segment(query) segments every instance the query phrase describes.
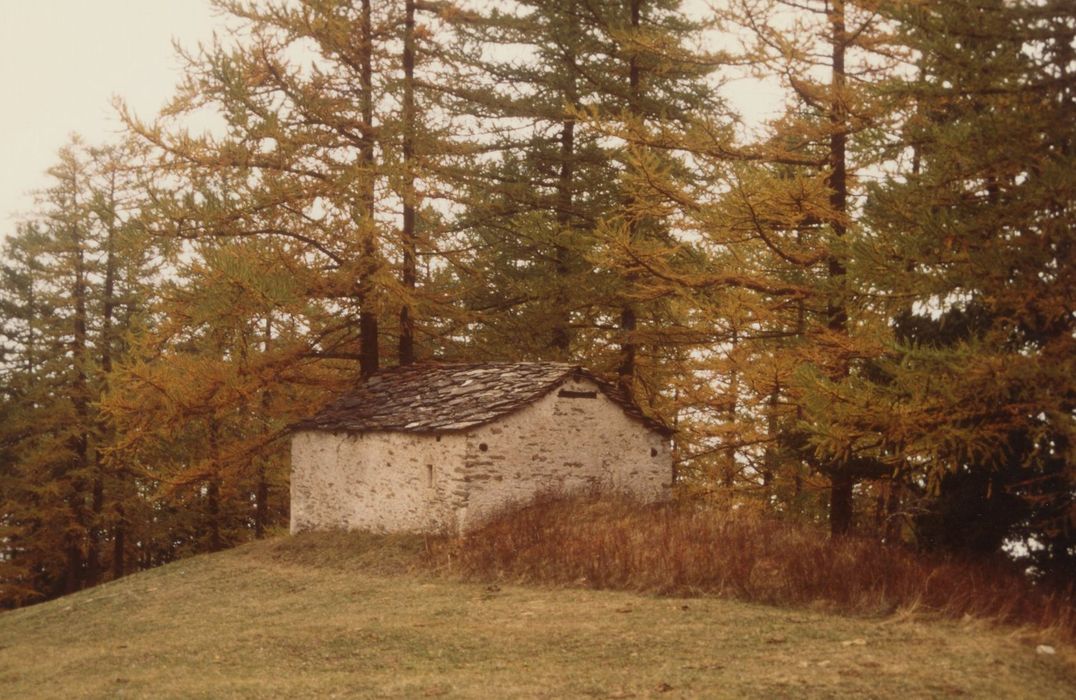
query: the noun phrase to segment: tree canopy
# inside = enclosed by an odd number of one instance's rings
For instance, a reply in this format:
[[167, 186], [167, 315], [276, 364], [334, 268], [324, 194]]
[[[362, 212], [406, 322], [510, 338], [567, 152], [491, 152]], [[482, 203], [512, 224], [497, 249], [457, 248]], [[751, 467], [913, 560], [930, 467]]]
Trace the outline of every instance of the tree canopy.
[[[580, 363], [618, 383], [648, 412], [675, 427], [676, 496], [760, 509], [899, 546], [1019, 560], [1032, 577], [1071, 581], [1076, 571], [1076, 12], [1063, 0], [732, 0], [715, 8], [672, 0], [569, 0], [484, 3], [462, 0], [214, 0], [226, 24], [210, 44], [182, 49], [184, 77], [160, 114], [139, 116], [118, 104], [128, 132], [114, 144], [90, 145], [75, 139], [60, 151], [34, 211], [7, 234], [0, 282], [0, 605], [11, 606], [71, 591], [180, 557], [262, 536], [287, 523], [288, 426], [380, 367], [423, 361], [555, 359]], [[767, 120], [748, 124], [727, 87], [751, 79], [783, 91], [784, 106]]]

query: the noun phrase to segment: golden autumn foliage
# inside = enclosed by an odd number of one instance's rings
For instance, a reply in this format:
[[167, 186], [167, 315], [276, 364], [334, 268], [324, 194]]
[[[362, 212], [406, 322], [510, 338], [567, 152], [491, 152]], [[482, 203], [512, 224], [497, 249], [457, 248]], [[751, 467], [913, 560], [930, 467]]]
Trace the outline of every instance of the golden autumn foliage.
[[[38, 210], [9, 238], [0, 283], [3, 351], [0, 414], [0, 604], [14, 605], [267, 533], [287, 521], [287, 427], [354, 381], [386, 365], [416, 361], [561, 359], [587, 365], [630, 390], [644, 409], [674, 426], [678, 494], [709, 498], [877, 542], [984, 557], [1018, 555], [1031, 577], [1066, 580], [1076, 567], [1074, 282], [1076, 71], [1072, 9], [1059, 0], [734, 0], [706, 10], [671, 0], [482, 3], [354, 0], [216, 0], [231, 26], [209, 44], [183, 51], [184, 79], [162, 113], [142, 119], [120, 107], [131, 134], [120, 147], [64, 149]], [[785, 103], [765, 121], [745, 125], [727, 86], [751, 79], [779, 90]]]

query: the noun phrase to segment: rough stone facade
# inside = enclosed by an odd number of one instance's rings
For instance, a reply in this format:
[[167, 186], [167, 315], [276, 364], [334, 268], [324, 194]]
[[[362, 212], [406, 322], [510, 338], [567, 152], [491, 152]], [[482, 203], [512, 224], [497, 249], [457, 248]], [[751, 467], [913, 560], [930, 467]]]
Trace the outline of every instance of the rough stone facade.
[[562, 382], [540, 398], [489, 423], [459, 431], [431, 432], [374, 431], [356, 433], [301, 429], [292, 440], [291, 530], [340, 528], [382, 531], [464, 531], [500, 509], [529, 500], [541, 492], [568, 492], [595, 487], [629, 492], [644, 500], [664, 499], [672, 483], [672, 458], [665, 433], [629, 414], [587, 378], [575, 377]]

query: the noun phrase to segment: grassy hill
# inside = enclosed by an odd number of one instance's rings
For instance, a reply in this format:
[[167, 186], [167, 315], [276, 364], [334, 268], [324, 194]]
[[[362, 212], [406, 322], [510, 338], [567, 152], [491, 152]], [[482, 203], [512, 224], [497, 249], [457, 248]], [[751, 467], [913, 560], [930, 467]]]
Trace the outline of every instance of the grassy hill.
[[37, 606], [0, 614], [0, 686], [5, 697], [566, 697], [946, 697], [1071, 697], [1076, 691], [1076, 666], [1066, 648], [1051, 656], [1036, 653], [1037, 639], [976, 624], [850, 618], [707, 598], [673, 599], [614, 592], [463, 583], [419, 571], [422, 539], [323, 534], [264, 541], [214, 555], [196, 557]]

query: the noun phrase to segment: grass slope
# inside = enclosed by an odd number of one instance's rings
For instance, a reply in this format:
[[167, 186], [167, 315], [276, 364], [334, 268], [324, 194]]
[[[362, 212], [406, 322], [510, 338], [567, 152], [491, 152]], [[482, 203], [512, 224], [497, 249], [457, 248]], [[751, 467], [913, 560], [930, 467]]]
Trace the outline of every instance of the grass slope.
[[903, 620], [865, 620], [706, 598], [671, 599], [612, 592], [463, 583], [412, 571], [421, 556], [422, 540], [336, 534], [269, 540], [215, 555], [196, 557], [41, 605], [0, 614], [0, 689], [5, 697], [639, 697], [1074, 697], [1076, 680], [1072, 656], [1065, 648], [1053, 656], [1036, 654], [1034, 640], [979, 625]]

